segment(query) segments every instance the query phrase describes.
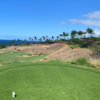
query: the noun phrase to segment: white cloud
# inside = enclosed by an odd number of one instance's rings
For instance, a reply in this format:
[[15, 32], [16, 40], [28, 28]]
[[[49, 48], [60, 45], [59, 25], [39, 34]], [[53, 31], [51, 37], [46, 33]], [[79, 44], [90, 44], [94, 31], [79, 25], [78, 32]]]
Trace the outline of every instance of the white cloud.
[[100, 11], [96, 11], [92, 13], [89, 13], [82, 16], [90, 18], [93, 19], [91, 18], [96, 19], [100, 19]]
[[[96, 11], [91, 13], [89, 13], [82, 16], [87, 17], [91, 19], [84, 20], [72, 19], [71, 19], [68, 21], [75, 24], [76, 23], [84, 24], [85, 25], [89, 25], [100, 26], [100, 11]], [[94, 19], [94, 20], [93, 21], [93, 19]]]
[[59, 24], [66, 24], [66, 22], [62, 22]]
[[100, 29], [94, 29], [94, 31], [95, 35], [100, 36]]
[[68, 20], [72, 23], [75, 23], [73, 24], [78, 23], [88, 25], [100, 26], [100, 21], [90, 20], [92, 19], [84, 20], [72, 19]]

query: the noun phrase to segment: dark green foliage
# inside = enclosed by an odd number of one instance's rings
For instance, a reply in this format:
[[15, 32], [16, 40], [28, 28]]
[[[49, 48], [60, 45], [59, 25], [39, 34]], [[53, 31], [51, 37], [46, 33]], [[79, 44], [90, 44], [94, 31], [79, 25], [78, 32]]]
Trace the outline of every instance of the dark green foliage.
[[0, 44], [0, 49], [5, 48], [6, 48], [7, 45], [4, 43], [2, 44]]
[[71, 62], [73, 64], [75, 64], [85, 66], [90, 67], [91, 65], [92, 64], [88, 63], [88, 59], [85, 57], [80, 57], [76, 59]]
[[95, 52], [100, 53], [100, 42], [95, 42], [94, 44], [93, 42], [92, 48], [91, 48], [93, 52]]
[[8, 46], [11, 46], [11, 42], [7, 43], [10, 45]]
[[66, 39], [61, 39], [61, 41], [66, 42]]

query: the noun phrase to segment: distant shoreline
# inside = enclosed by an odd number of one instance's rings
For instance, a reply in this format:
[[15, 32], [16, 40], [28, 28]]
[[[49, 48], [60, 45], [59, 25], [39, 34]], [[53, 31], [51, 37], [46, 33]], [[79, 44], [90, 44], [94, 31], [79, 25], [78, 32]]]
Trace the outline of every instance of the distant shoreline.
[[[32, 43], [39, 43], [41, 41], [21, 41], [15, 40], [15, 44], [19, 44], [17, 45], [21, 44]], [[0, 44], [6, 43], [6, 46], [7, 44], [8, 46], [10, 41], [12, 45], [13, 41], [11, 40], [1, 40], [0, 38]]]

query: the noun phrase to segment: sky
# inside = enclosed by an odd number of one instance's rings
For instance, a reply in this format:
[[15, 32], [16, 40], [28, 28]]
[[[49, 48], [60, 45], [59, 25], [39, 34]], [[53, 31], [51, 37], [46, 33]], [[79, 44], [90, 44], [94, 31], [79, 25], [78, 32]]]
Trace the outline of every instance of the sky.
[[36, 37], [39, 38], [46, 35], [49, 37], [54, 36], [54, 37], [58, 36], [64, 32], [68, 33], [70, 34], [72, 30], [80, 31], [78, 30], [80, 30], [85, 32], [88, 27], [93, 29], [95, 34], [94, 36], [100, 36], [100, 0], [0, 0], [0, 39], [6, 39], [10, 40], [15, 39], [29, 39], [29, 37], [34, 38], [34, 36], [38, 36]]

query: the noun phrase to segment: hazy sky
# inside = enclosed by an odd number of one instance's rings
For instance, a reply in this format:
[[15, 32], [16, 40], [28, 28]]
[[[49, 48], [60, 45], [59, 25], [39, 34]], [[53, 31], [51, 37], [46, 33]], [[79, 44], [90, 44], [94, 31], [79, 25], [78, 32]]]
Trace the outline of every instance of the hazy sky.
[[45, 36], [48, 35], [49, 37], [54, 36], [58, 36], [56, 35], [62, 34], [63, 31], [70, 33], [73, 30], [80, 31], [78, 30], [86, 31], [86, 30], [88, 27], [94, 29], [95, 34], [100, 35], [100, 29], [99, 31], [100, 25], [100, 0], [0, 0], [0, 39], [27, 39], [30, 37], [34, 38], [32, 37], [37, 36], [39, 39], [41, 36]]

